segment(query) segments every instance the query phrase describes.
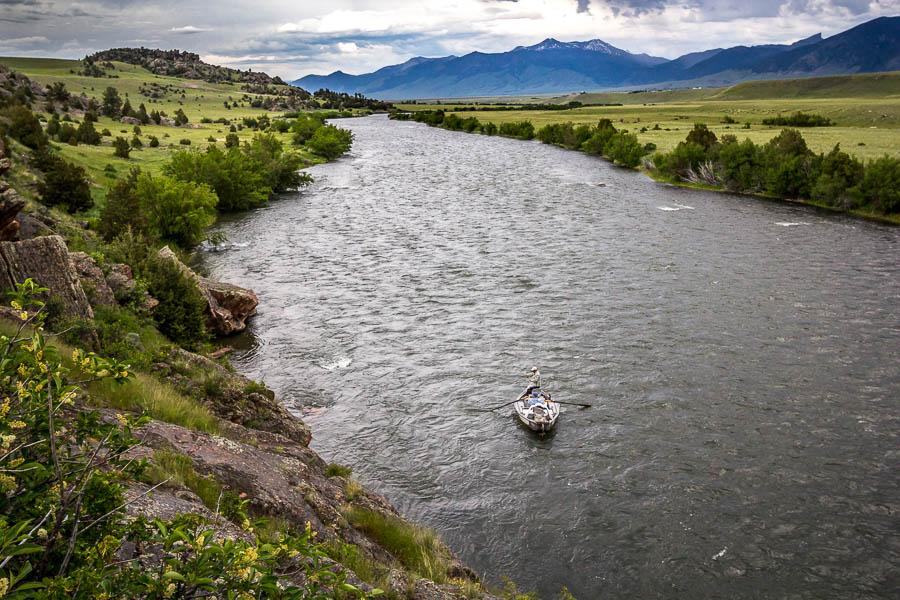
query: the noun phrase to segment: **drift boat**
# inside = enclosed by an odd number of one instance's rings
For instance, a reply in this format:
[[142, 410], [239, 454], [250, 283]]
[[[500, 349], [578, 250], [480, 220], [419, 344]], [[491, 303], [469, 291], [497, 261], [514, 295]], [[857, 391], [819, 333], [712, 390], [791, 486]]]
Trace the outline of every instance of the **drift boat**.
[[520, 421], [532, 430], [541, 433], [549, 432], [555, 425], [560, 415], [560, 404], [552, 402], [549, 393], [542, 391], [537, 398], [530, 397], [527, 393], [523, 393], [514, 404], [515, 409]]

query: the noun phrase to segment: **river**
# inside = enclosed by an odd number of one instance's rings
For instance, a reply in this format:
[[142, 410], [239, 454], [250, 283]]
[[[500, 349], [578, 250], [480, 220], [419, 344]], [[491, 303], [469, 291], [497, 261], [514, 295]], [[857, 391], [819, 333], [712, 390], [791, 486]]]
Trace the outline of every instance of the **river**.
[[[230, 249], [203, 253], [202, 261], [213, 277], [255, 289], [261, 304], [249, 332], [235, 339], [237, 370], [268, 383], [287, 406], [312, 424], [313, 446], [326, 460], [352, 466], [356, 478], [388, 497], [409, 519], [432, 526], [464, 561], [495, 584], [502, 574], [551, 600], [566, 586], [580, 600], [599, 598], [897, 598], [900, 585], [900, 229], [787, 203], [667, 186], [589, 155], [531, 142], [453, 132], [374, 117], [338, 121], [356, 135], [351, 155], [310, 169], [317, 182], [302, 193], [284, 195], [264, 208], [219, 221]], [[555, 432], [542, 439], [517, 424], [510, 408], [482, 414], [467, 410], [511, 401], [525, 386], [524, 371], [538, 365], [555, 400], [593, 404], [592, 408], [565, 407]]]

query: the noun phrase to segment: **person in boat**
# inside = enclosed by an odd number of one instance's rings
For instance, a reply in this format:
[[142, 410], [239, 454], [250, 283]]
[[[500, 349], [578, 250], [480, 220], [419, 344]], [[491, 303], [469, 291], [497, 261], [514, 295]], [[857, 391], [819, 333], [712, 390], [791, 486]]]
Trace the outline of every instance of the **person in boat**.
[[541, 389], [541, 374], [536, 366], [531, 368], [530, 372], [524, 374], [525, 377], [529, 377], [529, 384], [526, 390], [525, 394], [528, 395], [532, 393], [532, 391], [536, 390], [539, 392]]
[[533, 406], [537, 404], [542, 403], [544, 399], [540, 396], [539, 390], [533, 389], [528, 399], [528, 405]]

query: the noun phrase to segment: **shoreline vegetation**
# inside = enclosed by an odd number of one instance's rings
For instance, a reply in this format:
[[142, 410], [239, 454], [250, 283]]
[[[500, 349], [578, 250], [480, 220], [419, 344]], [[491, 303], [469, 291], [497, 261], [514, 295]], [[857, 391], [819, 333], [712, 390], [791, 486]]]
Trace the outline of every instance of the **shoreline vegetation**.
[[536, 598], [511, 584], [494, 593], [428, 529], [405, 522], [388, 501], [353, 479], [349, 467], [327, 463], [309, 448], [310, 428], [279, 405], [271, 389], [235, 373], [211, 327], [209, 293], [178, 259], [202, 240], [218, 213], [261, 207], [280, 191], [303, 188], [311, 180], [302, 167], [340, 157], [352, 147], [353, 134], [325, 120], [369, 114], [385, 105], [359, 96], [289, 89], [261, 76], [209, 69], [190, 54], [120, 49], [112, 56], [97, 56], [84, 61], [14, 60], [38, 73], [34, 77], [0, 67], [0, 187], [7, 220], [1, 225], [4, 251], [39, 253], [22, 264], [44, 279], [49, 247], [61, 251], [46, 288], [29, 278], [10, 291], [12, 305], [0, 310], [0, 339], [6, 358], [1, 364], [0, 485], [5, 493], [0, 510], [0, 590], [9, 597], [150, 598], [182, 597], [458, 599]]
[[[761, 146], [746, 138], [740, 142], [737, 134], [727, 133], [719, 137], [703, 123], [695, 123], [684, 139], [668, 152], [658, 152], [655, 143], [640, 144], [637, 134], [616, 128], [609, 118], [600, 118], [596, 125], [555, 122], [536, 128], [529, 120], [505, 121], [498, 125], [491, 121], [483, 122], [474, 116], [463, 116], [441, 109], [406, 112], [394, 110], [388, 115], [391, 120], [414, 121], [449, 130], [531, 140], [597, 155], [623, 167], [641, 170], [657, 181], [705, 190], [736, 193], [808, 205], [900, 225], [900, 158], [887, 155], [864, 162], [841, 150], [839, 142], [827, 153], [813, 154], [798, 129], [786, 128]], [[781, 116], [767, 120], [766, 125], [798, 127], [826, 127], [834, 124], [830, 119], [814, 114], [797, 112], [789, 116]]]

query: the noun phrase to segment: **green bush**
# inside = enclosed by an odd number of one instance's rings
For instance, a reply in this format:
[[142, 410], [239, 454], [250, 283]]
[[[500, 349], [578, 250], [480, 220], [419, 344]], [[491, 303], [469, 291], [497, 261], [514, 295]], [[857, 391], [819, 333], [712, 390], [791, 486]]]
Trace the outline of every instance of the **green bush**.
[[84, 119], [78, 128], [76, 136], [77, 135], [78, 142], [90, 145], [99, 145], [101, 141], [101, 136], [94, 127], [93, 122], [87, 119]]
[[47, 145], [48, 140], [37, 117], [27, 107], [18, 105], [3, 109], [0, 113], [0, 117], [4, 117], [9, 120], [9, 126], [1, 125], [2, 132], [32, 149], [38, 149]]
[[333, 125], [327, 125], [317, 129], [307, 143], [312, 152], [327, 159], [332, 160], [337, 158], [350, 150], [353, 139], [353, 133]]
[[153, 312], [153, 317], [162, 333], [175, 342], [184, 347], [193, 348], [208, 340], [205, 311], [207, 306], [206, 300], [193, 282], [174, 262], [158, 258], [155, 254], [148, 256], [139, 269], [140, 276], [146, 280], [149, 293], [160, 302]]
[[172, 241], [182, 246], [194, 245], [203, 240], [205, 228], [215, 221], [216, 194], [206, 184], [179, 180], [164, 176], [152, 177], [148, 174], [139, 174], [135, 184], [135, 193], [140, 200], [141, 210], [146, 219], [150, 233]]
[[623, 132], [618, 132], [610, 138], [606, 152], [610, 159], [626, 167], [635, 167], [639, 165], [643, 154], [643, 148], [640, 144], [635, 134]]
[[507, 122], [501, 124], [498, 131], [499, 135], [526, 140], [534, 139], [535, 132], [534, 127], [530, 121], [521, 121], [519, 122]]
[[298, 154], [284, 151], [282, 142], [275, 136], [271, 134], [255, 134], [251, 142], [242, 149], [254, 162], [260, 164], [267, 175], [265, 184], [275, 192], [281, 192], [311, 184], [312, 179], [308, 174], [300, 172], [302, 160]]
[[850, 190], [849, 194], [856, 199], [858, 204], [869, 206], [876, 210], [885, 214], [890, 214], [900, 212], [900, 159], [886, 155], [878, 159], [866, 163], [865, 174], [859, 184]]
[[42, 164], [41, 168], [44, 172], [44, 179], [37, 185], [37, 190], [41, 198], [41, 202], [49, 206], [61, 206], [68, 212], [73, 213], [87, 210], [93, 206], [93, 200], [87, 180], [85, 170], [63, 159], [51, 151], [44, 151], [40, 160]]
[[[142, 233], [148, 233], [150, 228], [147, 217], [142, 208], [141, 201], [137, 194], [136, 189], [137, 180], [141, 173], [140, 167], [133, 167], [125, 178], [118, 181], [112, 186], [107, 194], [104, 205], [100, 208], [98, 230], [104, 239], [109, 241], [129, 229]], [[113, 167], [109, 163], [106, 167]]]
[[131, 147], [127, 139], [123, 137], [117, 136], [113, 142], [114, 156], [125, 159], [129, 158]]
[[212, 188], [218, 198], [218, 208], [225, 211], [244, 210], [264, 205], [272, 193], [272, 188], [268, 186], [269, 176], [262, 165], [234, 146], [223, 152], [218, 146], [210, 146], [205, 153], [197, 151], [181, 151], [176, 153], [163, 169], [166, 174], [178, 180], [205, 184]]

